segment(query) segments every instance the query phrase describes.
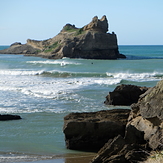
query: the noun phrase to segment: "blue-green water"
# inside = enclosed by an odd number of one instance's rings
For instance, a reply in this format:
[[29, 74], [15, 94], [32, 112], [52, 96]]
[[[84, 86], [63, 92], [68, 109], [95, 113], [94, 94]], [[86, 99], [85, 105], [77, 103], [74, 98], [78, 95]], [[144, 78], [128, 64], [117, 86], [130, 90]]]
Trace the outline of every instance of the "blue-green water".
[[[63, 117], [72, 112], [77, 112], [96, 111], [104, 109], [121, 108], [126, 108], [122, 107], [105, 106], [103, 103], [108, 92], [113, 90], [118, 84], [132, 84], [150, 87], [156, 85], [157, 82], [163, 78], [163, 46], [119, 46], [119, 51], [127, 56], [127, 59], [113, 60], [96, 60], [74, 59], [65, 58], [58, 60], [52, 60], [35, 57], [25, 57], [22, 55], [6, 55], [0, 54], [0, 114], [19, 114], [24, 119], [17, 121], [12, 121], [0, 122], [0, 162], [17, 162], [21, 160], [33, 159], [40, 158], [38, 159], [53, 157], [56, 155], [64, 155], [76, 153], [78, 152], [65, 149], [64, 135], [62, 131], [63, 123]], [[0, 45], [0, 49], [7, 48]]]

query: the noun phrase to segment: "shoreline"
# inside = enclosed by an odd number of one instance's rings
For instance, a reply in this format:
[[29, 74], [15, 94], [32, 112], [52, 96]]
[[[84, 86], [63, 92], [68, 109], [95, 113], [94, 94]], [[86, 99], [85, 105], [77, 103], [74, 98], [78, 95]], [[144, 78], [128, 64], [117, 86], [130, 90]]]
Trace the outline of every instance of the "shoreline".
[[92, 160], [95, 155], [90, 155], [92, 156], [82, 156], [76, 157], [78, 156], [74, 157], [66, 157], [60, 158], [50, 159], [42, 160], [32, 161], [18, 162], [21, 163], [31, 163], [29, 162], [34, 163], [88, 163]]
[[86, 153], [82, 152], [84, 153], [69, 154], [59, 155], [29, 155], [23, 154], [25, 155], [14, 154], [10, 154], [12, 153], [5, 155], [1, 154], [0, 157], [0, 162], [17, 163], [77, 163], [75, 162], [82, 163], [89, 163], [97, 153]]

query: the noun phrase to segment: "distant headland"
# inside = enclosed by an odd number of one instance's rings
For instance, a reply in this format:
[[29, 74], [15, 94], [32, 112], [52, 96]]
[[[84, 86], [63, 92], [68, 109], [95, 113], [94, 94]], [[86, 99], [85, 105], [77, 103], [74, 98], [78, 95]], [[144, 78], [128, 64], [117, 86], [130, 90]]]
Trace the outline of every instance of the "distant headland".
[[74, 58], [97, 59], [111, 59], [126, 58], [126, 56], [122, 54], [119, 53], [116, 34], [114, 32], [110, 33], [106, 33], [108, 32], [108, 21], [105, 15], [100, 20], [96, 15], [89, 24], [84, 26], [85, 27], [79, 28], [75, 27], [75, 25], [67, 24], [62, 29], [59, 34], [52, 38], [45, 40], [41, 41], [28, 39], [26, 44], [21, 44], [20, 42], [16, 42], [10, 45], [9, 49], [0, 50], [0, 54], [23, 54], [29, 56], [29, 55], [47, 58], [52, 59], [60, 59], [64, 57]]

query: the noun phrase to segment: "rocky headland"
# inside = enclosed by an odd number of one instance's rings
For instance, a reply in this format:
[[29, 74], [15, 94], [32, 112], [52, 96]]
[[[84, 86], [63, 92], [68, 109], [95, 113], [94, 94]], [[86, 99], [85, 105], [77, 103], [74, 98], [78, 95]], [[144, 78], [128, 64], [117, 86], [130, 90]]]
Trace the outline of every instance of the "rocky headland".
[[108, 32], [108, 21], [105, 15], [100, 20], [96, 15], [89, 24], [84, 26], [85, 27], [79, 28], [75, 27], [75, 25], [67, 24], [62, 29], [59, 34], [52, 38], [45, 40], [41, 41], [28, 39], [26, 44], [22, 44], [18, 42], [13, 43], [8, 49], [0, 50], [0, 54], [19, 54], [30, 55], [48, 58], [53, 59], [60, 59], [64, 57], [74, 58], [97, 59], [109, 59], [126, 58], [125, 55], [119, 53], [116, 34], [114, 32], [110, 33], [106, 33]]
[[[92, 159], [91, 163], [137, 163], [146, 160], [149, 155], [151, 151], [156, 151], [163, 150], [163, 84], [163, 80], [158, 82], [156, 86], [151, 88], [134, 86], [132, 85], [121, 85], [116, 87], [114, 91], [109, 93], [109, 94], [106, 98], [107, 104], [113, 104], [113, 100], [115, 105], [121, 105], [119, 100], [115, 100], [117, 95], [118, 99], [122, 98], [122, 105], [129, 105], [128, 98], [136, 102], [131, 105], [131, 109], [117, 109], [101, 111], [97, 112], [81, 113], [72, 113], [68, 115], [64, 118], [64, 126], [63, 130], [65, 135], [65, 139], [67, 148], [71, 149], [86, 150], [99, 150], [96, 156]], [[132, 93], [133, 97], [130, 97]]]

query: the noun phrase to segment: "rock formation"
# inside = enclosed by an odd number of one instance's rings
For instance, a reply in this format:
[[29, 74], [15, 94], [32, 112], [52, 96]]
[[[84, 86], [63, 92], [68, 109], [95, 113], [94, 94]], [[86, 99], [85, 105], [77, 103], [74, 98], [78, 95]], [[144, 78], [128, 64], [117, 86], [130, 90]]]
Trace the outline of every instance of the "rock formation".
[[4, 121], [13, 120], [17, 120], [22, 119], [20, 116], [16, 115], [9, 115], [11, 114], [1, 115], [0, 113], [0, 121]]
[[[131, 105], [131, 110], [128, 117], [128, 113], [127, 111], [125, 112], [120, 109], [115, 110], [103, 111], [101, 113], [103, 113], [101, 117], [100, 112], [90, 114], [92, 113], [73, 113], [66, 117], [65, 118], [65, 127], [64, 133], [67, 134], [66, 137], [67, 142], [76, 141], [78, 149], [84, 150], [83, 149], [82, 143], [88, 145], [83, 148], [91, 147], [96, 148], [96, 144], [99, 149], [97, 142], [104, 139], [106, 143], [99, 151], [96, 156], [92, 159], [91, 163], [136, 163], [144, 160], [148, 157], [150, 152], [154, 150], [163, 150], [163, 87], [163, 79], [155, 87], [147, 89], [145, 93], [140, 95], [138, 102]], [[121, 123], [126, 124], [121, 133], [118, 133], [119, 129], [118, 127], [115, 127]], [[128, 88], [133, 88], [134, 87], [136, 91], [142, 88], [137, 89], [136, 87], [129, 85]], [[76, 148], [76, 144], [71, 143], [71, 149], [73, 149], [73, 144]], [[126, 118], [127, 116], [128, 118], [127, 125], [125, 120], [121, 120]], [[106, 122], [105, 127], [99, 123]], [[120, 86], [121, 89], [128, 86]], [[94, 133], [98, 132], [98, 134]]]
[[96, 31], [100, 32], [105, 33], [108, 31], [108, 22], [106, 16], [104, 16], [99, 20], [97, 16], [96, 15], [88, 25], [84, 26], [83, 30], [87, 31], [86, 30]]
[[155, 150], [163, 150], [163, 115], [162, 117], [163, 110], [162, 105], [163, 107], [163, 80], [162, 80], [154, 87], [149, 89], [143, 94], [140, 97], [138, 102], [131, 105], [131, 110], [126, 127], [125, 133], [125, 137], [118, 136], [113, 139], [108, 141], [108, 142], [98, 153], [91, 163], [110, 163], [115, 162], [117, 163], [138, 162], [143, 160], [146, 159], [150, 151]]
[[128, 106], [134, 103], [137, 103], [140, 95], [146, 92], [148, 89], [147, 87], [143, 87], [132, 85], [128, 85], [122, 84], [118, 86], [114, 89], [114, 91], [113, 92], [109, 92], [109, 93], [106, 97], [106, 99], [104, 103], [108, 105], [121, 105]]
[[58, 35], [50, 39], [44, 40], [45, 41], [40, 41], [28, 39], [26, 44], [16, 43], [12, 44], [9, 48], [4, 50], [0, 50], [1, 55], [2, 54], [21, 54], [39, 56], [54, 59], [59, 59], [64, 57], [75, 58], [98, 59], [110, 59], [125, 58], [125, 56], [119, 53], [118, 49], [117, 40], [116, 34], [112, 33], [107, 33], [108, 29], [108, 22], [106, 16], [104, 16], [100, 19], [99, 20], [97, 16], [95, 16], [90, 23], [82, 28], [76, 28], [75, 25], [67, 24], [66, 24]]
[[108, 140], [113, 138], [118, 135], [124, 136], [125, 130], [125, 128], [129, 114], [130, 110], [128, 109], [115, 109], [113, 110], [108, 110], [96, 112], [78, 113], [72, 113], [64, 117], [64, 127], [63, 131], [65, 135], [65, 137], [66, 145], [68, 149], [85, 150], [98, 151]]
[[[137, 104], [133, 104], [132, 106], [132, 110], [130, 114], [129, 120], [127, 126], [127, 128], [132, 127], [139, 132], [143, 133], [143, 139], [147, 142], [149, 147], [153, 150], [163, 150], [163, 80], [159, 82], [158, 83], [155, 87], [154, 87], [150, 89], [144, 94], [141, 96]], [[132, 137], [128, 138], [129, 139]]]

